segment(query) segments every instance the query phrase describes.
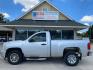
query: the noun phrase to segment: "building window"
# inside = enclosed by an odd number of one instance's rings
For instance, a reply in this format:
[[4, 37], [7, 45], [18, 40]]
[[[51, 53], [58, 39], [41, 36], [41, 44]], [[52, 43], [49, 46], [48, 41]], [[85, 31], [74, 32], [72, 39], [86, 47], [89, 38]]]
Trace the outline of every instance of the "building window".
[[48, 8], [43, 8], [43, 11], [48, 11]]
[[19, 29], [17, 30], [16, 31], [15, 40], [26, 40], [27, 38], [27, 30], [22, 30], [24, 29], [20, 30]]
[[[74, 39], [74, 31], [72, 30], [50, 30], [51, 38], [51, 40], [70, 40]], [[33, 30], [32, 32], [32, 30], [20, 29], [22, 30], [18, 29], [16, 31], [15, 40], [25, 40], [33, 34], [40, 31], [37, 30]]]
[[61, 31], [59, 30], [52, 31], [54, 30], [50, 31], [51, 36], [51, 40], [61, 40]]
[[33, 34], [37, 32], [37, 30], [31, 31], [33, 30], [21, 29], [22, 30], [18, 29], [16, 31], [15, 40], [25, 40]]
[[28, 37], [29, 37], [35, 33], [39, 31], [33, 31], [29, 30], [27, 31], [28, 33]]
[[68, 39], [66, 40], [74, 39], [74, 31], [72, 30], [62, 30], [62, 39], [64, 40]]

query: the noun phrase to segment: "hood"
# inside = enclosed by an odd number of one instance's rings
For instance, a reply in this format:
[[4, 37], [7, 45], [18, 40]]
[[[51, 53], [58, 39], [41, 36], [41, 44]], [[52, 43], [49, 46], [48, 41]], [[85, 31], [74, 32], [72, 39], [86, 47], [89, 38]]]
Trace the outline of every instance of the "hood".
[[12, 41], [4, 43], [3, 46], [15, 47], [17, 47], [23, 44], [25, 42], [20, 40], [19, 40], [17, 41]]

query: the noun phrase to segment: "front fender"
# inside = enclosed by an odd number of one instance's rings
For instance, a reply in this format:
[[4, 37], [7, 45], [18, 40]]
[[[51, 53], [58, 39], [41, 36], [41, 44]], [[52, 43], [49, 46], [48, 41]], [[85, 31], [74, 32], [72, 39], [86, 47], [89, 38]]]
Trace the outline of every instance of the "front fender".
[[16, 47], [14, 48], [8, 48], [5, 53], [5, 58], [6, 58], [9, 52], [16, 50], [20, 51], [22, 54], [23, 55], [24, 55], [21, 48]]

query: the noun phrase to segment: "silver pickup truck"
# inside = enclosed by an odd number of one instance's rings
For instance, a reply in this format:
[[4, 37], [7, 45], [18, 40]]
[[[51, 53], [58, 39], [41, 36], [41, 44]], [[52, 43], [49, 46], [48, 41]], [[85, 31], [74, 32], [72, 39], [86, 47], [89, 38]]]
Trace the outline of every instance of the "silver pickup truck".
[[91, 50], [90, 41], [88, 40], [51, 40], [51, 37], [50, 32], [46, 31], [40, 31], [42, 32], [38, 32], [34, 34], [27, 39], [23, 41], [19, 40], [21, 41], [13, 41], [7, 42], [3, 44], [3, 47], [1, 51], [2, 57], [4, 57], [4, 59], [5, 59], [11, 64], [15, 65], [21, 63], [24, 59], [29, 58], [36, 58], [34, 59], [38, 58], [36, 59], [41, 58], [51, 58], [49, 57], [55, 58], [59, 58], [59, 57], [64, 59], [64, 62], [68, 65], [73, 66], [77, 65], [82, 58], [83, 57], [89, 56], [90, 54], [90, 48]]

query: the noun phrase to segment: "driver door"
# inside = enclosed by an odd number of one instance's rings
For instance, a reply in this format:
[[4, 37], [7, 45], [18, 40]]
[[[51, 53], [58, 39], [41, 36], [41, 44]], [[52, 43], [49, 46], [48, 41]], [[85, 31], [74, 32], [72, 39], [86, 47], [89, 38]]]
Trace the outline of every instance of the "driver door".
[[50, 49], [49, 51], [50, 47], [47, 40], [47, 35], [46, 37], [47, 33], [45, 32], [41, 33], [38, 33], [33, 36], [29, 39], [28, 44], [29, 49], [30, 57], [49, 57], [49, 53]]

